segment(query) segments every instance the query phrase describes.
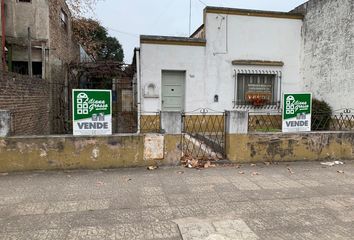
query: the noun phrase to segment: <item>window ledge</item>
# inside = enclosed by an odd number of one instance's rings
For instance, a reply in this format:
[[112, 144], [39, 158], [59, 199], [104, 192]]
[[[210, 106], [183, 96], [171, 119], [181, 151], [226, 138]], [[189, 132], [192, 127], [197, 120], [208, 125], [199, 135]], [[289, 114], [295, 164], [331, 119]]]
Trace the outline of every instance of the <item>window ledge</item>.
[[272, 61], [254, 60], [233, 60], [232, 63], [232, 65], [243, 65], [260, 66], [275, 66], [280, 67], [284, 66], [284, 62], [280, 61]]

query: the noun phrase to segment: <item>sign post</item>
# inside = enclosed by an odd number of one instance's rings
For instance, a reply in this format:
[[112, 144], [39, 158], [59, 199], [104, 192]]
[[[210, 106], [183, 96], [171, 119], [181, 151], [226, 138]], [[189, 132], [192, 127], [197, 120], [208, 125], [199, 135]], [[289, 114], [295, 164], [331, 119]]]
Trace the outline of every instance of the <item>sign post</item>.
[[72, 91], [73, 113], [73, 135], [112, 135], [112, 94], [111, 90], [99, 90], [75, 89]]
[[291, 94], [285, 93], [283, 96], [282, 131], [285, 132], [307, 132], [311, 131], [311, 124], [312, 102], [312, 93], [299, 93]]

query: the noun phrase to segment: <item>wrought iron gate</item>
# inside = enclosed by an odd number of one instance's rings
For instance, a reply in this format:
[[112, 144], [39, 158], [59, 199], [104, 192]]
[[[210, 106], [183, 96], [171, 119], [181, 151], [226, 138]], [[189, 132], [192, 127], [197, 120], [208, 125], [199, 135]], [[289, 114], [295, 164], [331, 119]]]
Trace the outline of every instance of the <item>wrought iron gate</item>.
[[204, 108], [203, 109], [199, 109], [192, 112], [188, 112], [182, 113], [182, 146], [183, 156], [192, 158], [200, 160], [212, 160], [212, 161], [224, 159], [225, 157], [225, 145], [226, 141], [225, 134], [225, 120], [226, 112], [218, 112], [210, 109]]

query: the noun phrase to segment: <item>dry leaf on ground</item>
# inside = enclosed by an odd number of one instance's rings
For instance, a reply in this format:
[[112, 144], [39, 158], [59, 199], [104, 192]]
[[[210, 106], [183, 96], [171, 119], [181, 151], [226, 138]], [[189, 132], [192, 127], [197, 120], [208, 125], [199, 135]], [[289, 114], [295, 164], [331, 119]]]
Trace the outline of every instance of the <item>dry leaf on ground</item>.
[[195, 159], [193, 159], [190, 163], [193, 168], [199, 167], [199, 161]]

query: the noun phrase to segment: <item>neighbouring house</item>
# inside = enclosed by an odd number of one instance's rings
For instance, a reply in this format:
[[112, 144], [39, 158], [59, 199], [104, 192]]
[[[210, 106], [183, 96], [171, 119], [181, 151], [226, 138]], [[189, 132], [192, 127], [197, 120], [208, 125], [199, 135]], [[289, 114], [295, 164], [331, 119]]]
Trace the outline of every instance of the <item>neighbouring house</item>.
[[353, 95], [354, 91], [354, 0], [311, 0], [298, 7], [292, 11], [304, 14], [302, 33], [302, 45], [301, 76], [304, 83], [304, 90], [313, 93], [315, 97], [326, 100], [331, 105], [334, 110], [338, 110], [343, 113], [343, 110], [348, 109], [354, 112], [354, 99]]
[[80, 57], [80, 47], [73, 39], [73, 35], [71, 27], [71, 14], [65, 0], [5, 0], [6, 32], [7, 61], [9, 71], [24, 74], [28, 74], [28, 29], [30, 27], [32, 44], [32, 67], [33, 75], [48, 79], [58, 78], [58, 73], [64, 65], [74, 61], [78, 61]]
[[352, 0], [337, 1], [333, 0], [313, 0], [290, 12], [263, 11], [212, 7], [206, 7], [204, 11], [204, 24], [189, 37], [149, 36], [144, 35], [140, 37], [140, 47], [137, 55], [138, 61], [139, 111], [143, 114], [161, 111], [183, 111], [188, 112], [201, 108], [208, 108], [218, 111], [243, 109], [252, 112], [264, 112], [278, 114], [281, 107], [281, 98], [283, 93], [309, 91], [313, 93], [314, 97], [327, 100], [334, 109], [354, 107], [353, 98], [350, 93], [354, 92], [354, 47], [353, 14], [354, 4]]
[[[7, 67], [9, 71], [25, 75], [29, 74], [29, 52], [31, 52], [32, 66], [32, 72], [34, 77], [40, 77], [46, 80], [50, 83], [50, 99], [47, 100], [50, 105], [50, 128], [52, 133], [63, 133], [64, 126], [68, 120], [68, 114], [67, 110], [68, 100], [68, 67], [70, 63], [78, 62], [83, 58], [87, 58], [83, 50], [73, 38], [72, 25], [72, 17], [65, 0], [5, 0], [5, 4], [7, 63]], [[31, 48], [29, 48], [29, 30], [30, 28]]]

